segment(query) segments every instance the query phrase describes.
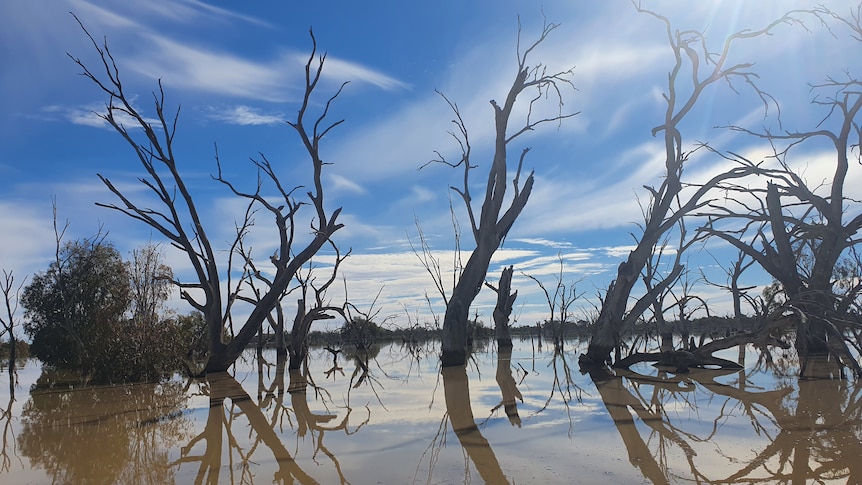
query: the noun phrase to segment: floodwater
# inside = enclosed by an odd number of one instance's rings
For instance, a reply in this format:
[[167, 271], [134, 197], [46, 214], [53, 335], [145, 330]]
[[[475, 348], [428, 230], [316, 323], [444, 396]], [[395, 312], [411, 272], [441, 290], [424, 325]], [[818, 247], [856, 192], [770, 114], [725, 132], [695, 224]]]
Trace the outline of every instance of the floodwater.
[[440, 370], [435, 344], [413, 349], [390, 343], [366, 359], [312, 348], [308, 376], [287, 372], [268, 351], [259, 361], [253, 351], [246, 354], [232, 375], [220, 374], [198, 382], [178, 378], [165, 384], [77, 388], [43, 372], [37, 361], [29, 361], [18, 373], [19, 383], [11, 397], [6, 373], [0, 374], [0, 445], [0, 483], [140, 484], [189, 483], [414, 484], [443, 483], [862, 483], [862, 398], [859, 387], [845, 380], [799, 379], [778, 371], [755, 368], [755, 354], [747, 354], [747, 369], [739, 372], [696, 370], [675, 376], [646, 365], [616, 374], [581, 375], [577, 370], [577, 343], [563, 353], [517, 341], [512, 355], [498, 353], [493, 345], [476, 352], [467, 368]]

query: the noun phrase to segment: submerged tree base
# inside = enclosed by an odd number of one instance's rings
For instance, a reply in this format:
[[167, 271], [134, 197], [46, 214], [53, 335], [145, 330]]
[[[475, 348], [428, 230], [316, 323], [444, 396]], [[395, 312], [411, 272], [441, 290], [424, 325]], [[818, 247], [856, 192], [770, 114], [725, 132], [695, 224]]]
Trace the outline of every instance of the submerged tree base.
[[585, 374], [596, 368], [604, 367], [611, 362], [610, 355], [614, 348], [613, 346], [603, 346], [597, 345], [594, 340], [593, 342], [591, 342], [587, 352], [580, 355], [578, 361], [581, 372]]
[[441, 354], [441, 363], [442, 367], [449, 367], [462, 366], [466, 365], [467, 358], [467, 354], [466, 350], [443, 350]]

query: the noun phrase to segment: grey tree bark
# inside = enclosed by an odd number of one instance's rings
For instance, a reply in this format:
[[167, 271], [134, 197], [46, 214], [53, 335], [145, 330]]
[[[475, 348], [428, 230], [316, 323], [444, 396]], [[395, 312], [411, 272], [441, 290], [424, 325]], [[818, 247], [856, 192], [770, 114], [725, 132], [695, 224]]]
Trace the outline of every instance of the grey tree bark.
[[511, 293], [511, 287], [513, 272], [513, 265], [503, 269], [497, 288], [485, 283], [497, 293], [497, 301], [493, 313], [493, 317], [495, 325], [495, 335], [499, 349], [504, 348], [512, 349], [512, 341], [509, 326], [509, 321], [513, 308], [514, 301], [517, 297], [517, 290]]
[[[447, 302], [442, 331], [442, 363], [443, 367], [465, 365], [467, 357], [467, 322], [471, 305], [483, 285], [492, 256], [501, 244], [528, 201], [535, 178], [531, 171], [521, 189], [520, 179], [524, 159], [529, 149], [522, 150], [512, 183], [514, 192], [506, 209], [508, 175], [508, 145], [517, 137], [541, 124], [560, 121], [576, 114], [564, 114], [536, 120], [532, 116], [532, 105], [547, 93], [556, 93], [562, 111], [561, 85], [573, 87], [568, 77], [573, 69], [549, 75], [541, 64], [531, 66], [527, 64], [528, 55], [559, 25], [546, 23], [539, 39], [522, 52], [518, 51], [518, 68], [516, 76], [502, 105], [493, 100], [489, 101], [494, 111], [495, 131], [494, 154], [488, 173], [485, 192], [478, 218], [474, 212], [472, 198], [469, 188], [469, 174], [476, 166], [471, 164], [471, 147], [466, 127], [457, 106], [444, 97], [454, 112], [459, 135], [454, 135], [462, 149], [461, 160], [451, 164], [443, 156], [428, 163], [442, 163], [450, 166], [463, 168], [463, 188], [451, 187], [463, 200], [469, 219], [475, 246]], [[539, 95], [532, 99], [526, 122], [513, 133], [508, 132], [510, 117], [518, 97], [526, 90], [536, 90]]]
[[[630, 308], [629, 304], [632, 291], [643, 269], [653, 254], [653, 249], [662, 237], [680, 223], [684, 216], [708, 204], [706, 196], [722, 182], [740, 178], [755, 173], [755, 167], [743, 163], [726, 172], [716, 175], [698, 187], [686, 198], [682, 177], [684, 165], [691, 153], [684, 151], [679, 125], [692, 110], [706, 88], [718, 81], [741, 80], [753, 87], [762, 100], [766, 95], [757, 89], [753, 81], [757, 75], [749, 70], [751, 63], [729, 64], [731, 48], [736, 41], [769, 34], [780, 24], [795, 22], [793, 17], [786, 15], [759, 30], [743, 30], [730, 35], [724, 41], [722, 49], [716, 53], [708, 53], [706, 36], [702, 32], [674, 30], [666, 17], [638, 7], [639, 11], [654, 16], [665, 25], [669, 45], [674, 55], [675, 63], [668, 76], [667, 92], [663, 94], [666, 104], [664, 123], [652, 129], [653, 135], [664, 132], [665, 168], [664, 178], [659, 188], [647, 187], [651, 197], [642, 234], [635, 247], [618, 267], [617, 276], [607, 289], [587, 352], [579, 357], [580, 366], [587, 368], [607, 363], [613, 350], [619, 346], [621, 335], [649, 306], [654, 298], [651, 294], [643, 295]], [[682, 271], [683, 267], [678, 263], [653, 291], [662, 292]]]
[[[825, 96], [815, 96], [811, 103], [826, 107], [827, 113], [812, 131], [756, 132], [743, 127], [731, 126], [732, 130], [745, 133], [770, 143], [777, 166], [759, 168], [757, 173], [770, 178], [766, 188], [742, 193], [739, 187], [730, 187], [733, 201], [756, 196], [757, 204], [712, 206], [709, 221], [700, 231], [728, 242], [751, 258], [779, 282], [787, 298], [784, 309], [797, 315], [796, 350], [804, 362], [808, 356], [830, 355], [843, 365], [851, 367], [857, 376], [862, 376], [862, 368], [847, 346], [846, 330], [857, 323], [847, 310], [858, 294], [858, 288], [841, 297], [835, 291], [835, 272], [840, 259], [858, 244], [857, 234], [862, 227], [862, 214], [859, 203], [846, 195], [850, 157], [854, 152], [857, 164], [862, 133], [859, 128], [862, 105], [861, 81], [845, 73], [847, 79], [842, 81], [828, 76], [823, 83], [811, 86], [817, 92], [826, 92]], [[815, 142], [819, 139], [827, 141], [833, 149], [834, 163], [830, 180], [822, 184], [827, 190], [809, 185], [803, 172], [792, 168], [792, 157], [799, 148]], [[815, 16], [825, 25], [832, 23], [851, 28], [850, 36], [862, 43], [862, 28], [858, 16], [850, 20], [822, 7], [804, 13]], [[734, 231], [716, 229], [717, 224], [735, 220], [742, 228]], [[724, 156], [730, 160], [745, 160], [740, 156], [732, 153]]]

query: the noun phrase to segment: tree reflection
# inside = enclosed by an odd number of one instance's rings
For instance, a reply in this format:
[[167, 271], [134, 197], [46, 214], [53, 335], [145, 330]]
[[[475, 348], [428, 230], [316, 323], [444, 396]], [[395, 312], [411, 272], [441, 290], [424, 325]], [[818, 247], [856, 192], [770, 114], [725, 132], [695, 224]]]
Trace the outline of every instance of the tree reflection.
[[[821, 483], [831, 480], [841, 480], [847, 483], [862, 483], [862, 463], [858, 460], [862, 453], [862, 443], [859, 436], [862, 425], [862, 390], [857, 383], [835, 378], [798, 379], [798, 389], [781, 402], [775, 413], [775, 418], [780, 429], [770, 445], [763, 449], [749, 464], [727, 477], [728, 481], [750, 482], [767, 473], [776, 480], [798, 483]], [[836, 365], [828, 359], [809, 359], [808, 375], [832, 376]]]
[[31, 467], [44, 469], [55, 483], [89, 484], [94, 483], [172, 483], [173, 479], [168, 450], [188, 437], [191, 424], [182, 414], [187, 399], [182, 383], [145, 384], [108, 387], [50, 387], [43, 383], [59, 381], [55, 372], [45, 370], [30, 393], [30, 399], [25, 403], [22, 413], [22, 427], [18, 440], [20, 453], [30, 459]]
[[508, 479], [506, 478], [494, 453], [488, 442], [481, 433], [475, 422], [470, 402], [469, 385], [465, 366], [442, 367], [442, 375], [447, 413], [453, 429], [467, 455], [473, 463], [485, 483], [491, 484], [508, 483]]
[[[241, 474], [239, 479], [233, 476], [235, 466], [229, 466], [231, 483], [250, 483], [254, 480], [251, 472], [252, 456], [261, 442], [270, 450], [278, 467], [273, 476], [274, 483], [289, 483], [296, 482], [307, 484], [318, 482], [299, 467], [261, 410], [236, 379], [226, 373], [211, 373], [206, 376], [205, 392], [209, 394], [210, 404], [208, 418], [203, 432], [192, 438], [187, 445], [182, 448], [178, 464], [200, 462], [194, 483], [219, 483], [219, 476], [223, 464], [232, 464], [236, 456]], [[253, 445], [244, 450], [241, 440], [236, 439], [232, 425], [240, 416], [244, 418], [256, 438]], [[225, 461], [222, 456], [225, 435], [229, 449], [229, 455]], [[202, 445], [204, 449], [197, 454], [192, 453]], [[230, 401], [230, 407], [226, 407], [226, 401]]]
[[[695, 370], [685, 375], [644, 375], [629, 371], [618, 371], [615, 375], [606, 369], [594, 369], [589, 374], [626, 448], [630, 462], [648, 480], [654, 483], [669, 483], [683, 480], [701, 483], [822, 483], [831, 479], [862, 484], [862, 443], [859, 438], [862, 421], [862, 397], [857, 384], [841, 379], [805, 379], [780, 382], [777, 389], [767, 391], [748, 381], [742, 372], [736, 382], [723, 383], [732, 372], [711, 370]], [[749, 423], [750, 431], [764, 440], [762, 450], [740, 450], [733, 447], [741, 421]], [[706, 446], [710, 447], [736, 466], [715, 472], [715, 455], [696, 452]], [[681, 470], [673, 466], [670, 456], [682, 454], [687, 465]], [[687, 419], [680, 409], [696, 410], [697, 420]], [[710, 411], [719, 410], [710, 420]]]
[[[638, 431], [634, 417], [636, 415], [654, 430], [658, 430], [661, 436], [673, 436], [665, 427], [665, 423], [657, 410], [651, 409], [649, 402], [645, 404], [627, 389], [623, 379], [612, 375], [603, 368], [590, 370], [590, 375], [622, 439], [628, 454], [629, 462], [635, 467], [639, 469], [643, 476], [653, 483], [669, 483], [666, 466], [661, 466]], [[682, 445], [688, 461], [692, 459], [693, 453], [688, 446]], [[670, 438], [678, 444], [684, 444], [683, 440]]]
[[502, 405], [510, 423], [514, 426], [521, 427], [521, 419], [518, 413], [517, 400], [523, 401], [523, 397], [518, 388], [512, 373], [511, 365], [512, 347], [498, 347], [498, 354], [495, 378], [502, 395], [502, 399], [499, 405], [493, 408], [492, 412], [498, 410]]
[[[427, 480], [430, 484], [433, 480], [433, 472], [446, 441], [447, 425], [451, 425], [465, 455], [465, 461], [470, 460], [484, 482], [489, 484], [510, 483], [503, 471], [499, 462], [487, 439], [483, 436], [475, 420], [471, 405], [469, 383], [466, 366], [442, 367], [439, 374], [442, 378], [446, 411], [442, 418], [434, 436], [417, 464], [414, 481], [418, 475], [424, 461], [428, 459]], [[523, 402], [523, 398], [512, 373], [512, 348], [502, 346], [498, 348], [495, 379], [502, 395], [500, 403], [490, 410], [492, 414], [503, 407], [511, 425], [520, 428], [522, 423], [518, 412], [517, 401]], [[469, 481], [469, 465], [465, 464], [465, 483]]]
[[352, 408], [348, 407], [344, 417], [339, 421], [332, 423], [337, 415], [328, 413], [322, 414], [316, 414], [311, 411], [308, 404], [307, 393], [309, 382], [300, 371], [296, 370], [290, 372], [290, 393], [292, 406], [297, 420], [297, 440], [310, 435], [315, 448], [312, 458], [316, 459], [319, 452], [325, 454], [332, 462], [338, 474], [341, 484], [348, 483], [342, 471], [341, 465], [336, 457], [324, 444], [324, 434], [328, 431], [342, 431], [347, 435], [351, 435], [357, 432], [370, 421], [371, 414], [370, 409], [366, 407], [366, 415], [358, 425], [350, 427], [350, 419], [352, 412]]
[[381, 367], [377, 360], [380, 350], [380, 346], [374, 346], [368, 349], [354, 349], [345, 353], [345, 357], [352, 360], [354, 364], [354, 370], [350, 377], [349, 383], [350, 387], [347, 392], [347, 403], [349, 409], [350, 403], [351, 389], [358, 389], [364, 386], [371, 391], [382, 408], [387, 409], [381, 396], [384, 387], [380, 379], [372, 369], [372, 362], [376, 369], [382, 373], [384, 379], [396, 380], [392, 376], [388, 375]]
[[[534, 414], [538, 414], [546, 411], [554, 399], [554, 395], [558, 395], [562, 402], [565, 409], [569, 424], [568, 429], [568, 436], [572, 437], [574, 430], [574, 420], [571, 404], [573, 401], [582, 402], [583, 396], [583, 389], [574, 381], [572, 369], [569, 364], [567, 358], [567, 352], [558, 348], [554, 348], [550, 363], [547, 366], [551, 368], [552, 380], [551, 388], [547, 398], [542, 406]], [[534, 355], [533, 360], [533, 367], [535, 370], [535, 361], [536, 357]]]
[[[197, 463], [195, 483], [219, 483], [223, 480], [232, 483], [253, 483], [260, 464], [270, 459], [261, 453], [269, 452], [277, 467], [268, 483], [319, 483], [296, 460], [302, 444], [310, 442], [312, 446], [311, 459], [317, 468], [319, 455], [327, 456], [341, 483], [348, 483], [337, 457], [324, 443], [325, 432], [342, 431], [348, 435], [355, 433], [370, 420], [370, 410], [366, 407], [367, 414], [359, 424], [351, 426], [352, 409], [348, 406], [341, 420], [332, 412], [314, 413], [309, 404], [309, 394], [313, 392], [314, 400], [332, 401], [326, 390], [313, 384], [305, 371], [289, 370], [289, 381], [285, 387], [286, 360], [280, 355], [274, 365], [258, 360], [258, 402], [254, 402], [239, 382], [226, 373], [209, 374], [202, 388], [204, 393], [209, 396], [209, 412], [204, 430], [183, 447], [177, 465]], [[295, 433], [296, 448], [292, 455], [283, 442], [285, 432], [292, 429]], [[223, 470], [230, 474], [229, 478], [219, 477]], [[248, 433], [244, 441], [239, 433]]]
[[13, 408], [15, 400], [15, 375], [10, 371], [10, 387], [7, 405], [0, 412], [0, 427], [2, 427], [2, 436], [0, 436], [0, 472], [9, 472], [12, 462], [12, 456], [10, 456], [10, 447], [11, 449], [11, 454], [14, 455], [15, 440], [12, 427], [13, 415]]

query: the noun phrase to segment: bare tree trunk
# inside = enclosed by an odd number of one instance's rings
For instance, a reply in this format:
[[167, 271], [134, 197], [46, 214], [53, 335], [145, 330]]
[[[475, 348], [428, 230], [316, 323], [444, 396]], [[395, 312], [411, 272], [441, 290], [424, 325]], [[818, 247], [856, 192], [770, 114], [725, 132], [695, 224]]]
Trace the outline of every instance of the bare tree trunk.
[[[295, 192], [306, 184], [295, 184], [293, 190], [280, 180], [273, 165], [261, 154], [262, 161], [252, 160], [258, 174], [258, 183], [252, 191], [245, 192], [223, 177], [220, 161], [216, 152], [218, 173], [213, 178], [246, 203], [245, 217], [237, 224], [236, 235], [230, 247], [226, 268], [220, 265], [191, 192], [182, 177], [173, 146], [179, 118], [179, 109], [172, 117], [165, 114], [165, 94], [162, 85], [153, 94], [156, 121], [151, 121], [152, 115], [144, 116], [132, 103], [134, 96], [126, 93], [119, 77], [119, 69], [106, 43], [100, 45], [79, 21], [100, 58], [103, 71], [98, 77], [78, 58], [70, 57], [109, 99], [106, 113], [100, 115], [131, 147], [147, 175], [139, 179], [159, 204], [154, 209], [149, 201], [138, 204], [107, 178], [99, 174], [99, 178], [120, 202], [97, 205], [118, 211], [149, 226], [168, 240], [176, 248], [184, 252], [194, 271], [196, 282], [173, 281], [180, 289], [180, 296], [203, 314], [208, 327], [209, 353], [205, 373], [226, 371], [241, 354], [279, 303], [297, 274], [326, 243], [332, 244], [332, 235], [344, 225], [337, 222], [341, 209], [327, 212], [322, 174], [324, 163], [320, 156], [320, 141], [344, 120], [329, 123], [327, 116], [331, 105], [341, 92], [343, 85], [324, 104], [315, 119], [309, 113], [312, 95], [321, 77], [326, 56], [317, 54], [316, 40], [310, 31], [313, 48], [304, 67], [304, 92], [295, 120], [287, 122], [295, 131], [307, 153], [313, 173], [304, 202], [297, 201]], [[269, 259], [274, 275], [267, 282], [266, 293], [251, 300], [241, 293], [249, 279], [260, 278], [263, 273], [256, 270], [250, 252], [242, 251], [242, 243], [254, 223], [254, 214], [259, 210], [269, 214], [274, 222], [276, 251]], [[306, 205], [313, 211], [313, 235], [304, 247], [294, 247], [297, 215]], [[227, 343], [221, 339], [237, 302], [252, 303], [253, 307], [237, 333]], [[239, 282], [231, 281], [231, 275], [239, 270], [231, 264], [237, 255], [245, 262]], [[280, 198], [276, 202], [269, 194], [263, 196], [265, 182]], [[227, 288], [221, 283], [227, 274]]]
[[279, 318], [277, 319], [277, 323], [274, 330], [275, 334], [275, 343], [276, 351], [278, 356], [283, 357], [288, 354], [286, 346], [286, 342], [284, 332], [284, 320], [282, 312], [279, 307]]
[[444, 318], [442, 335], [441, 350], [441, 363], [443, 367], [456, 366], [461, 366], [466, 364], [467, 358], [467, 323], [470, 302], [472, 302], [472, 297], [465, 303], [460, 296], [456, 292], [450, 299]]
[[509, 266], [503, 270], [496, 290], [497, 294], [497, 302], [493, 314], [495, 325], [495, 332], [498, 348], [512, 348], [512, 341], [509, 326], [509, 320], [513, 307], [514, 302], [517, 297], [517, 290], [511, 294], [511, 285], [513, 273], [513, 266]]
[[457, 163], [449, 163], [444, 159], [432, 160], [453, 167], [462, 167], [464, 172], [462, 188], [451, 187], [462, 197], [469, 219], [474, 241], [476, 245], [448, 301], [443, 323], [441, 360], [444, 367], [465, 365], [467, 354], [467, 324], [470, 306], [480, 290], [486, 276], [491, 258], [508, 233], [529, 199], [534, 181], [533, 172], [529, 174], [522, 189], [519, 185], [524, 158], [529, 148], [522, 151], [512, 183], [514, 192], [507, 210], [502, 206], [507, 199], [506, 191], [509, 180], [509, 168], [507, 164], [508, 144], [522, 134], [533, 130], [537, 125], [549, 122], [558, 122], [575, 114], [561, 114], [537, 120], [528, 115], [526, 122], [511, 135], [508, 131], [509, 119], [518, 96], [525, 90], [530, 88], [538, 90], [538, 96], [530, 102], [530, 107], [537, 100], [547, 97], [547, 93], [555, 93], [562, 108], [562, 97], [560, 85], [573, 85], [569, 79], [572, 69], [554, 74], [545, 74], [545, 67], [540, 64], [532, 67], [527, 65], [527, 57], [558, 25], [546, 24], [539, 39], [523, 52], [518, 51], [518, 71], [502, 106], [494, 100], [490, 101], [494, 111], [495, 132], [494, 155], [489, 170], [479, 216], [475, 214], [470, 193], [469, 172], [476, 167], [470, 159], [471, 147], [466, 128], [457, 106], [444, 97], [454, 112], [460, 137], [456, 136], [462, 151], [461, 160]]
[[[307, 330], [310, 325], [306, 323], [308, 316], [306, 313], [305, 302], [302, 298], [297, 301], [297, 312], [295, 317], [291, 334], [291, 343], [289, 347], [289, 362], [288, 367], [290, 371], [296, 370], [300, 369], [307, 356], [308, 349], [306, 340]], [[282, 331], [282, 340], [284, 339]]]
[[264, 333], [265, 324], [262, 322], [258, 330], [257, 350], [258, 356], [262, 353], [265, 346]]
[[4, 333], [8, 333], [8, 338], [10, 349], [9, 362], [10, 396], [14, 396], [14, 374], [17, 346], [17, 341], [15, 336], [16, 318], [17, 307], [20, 300], [20, 291], [23, 286], [23, 282], [16, 288], [14, 284], [14, 276], [11, 271], [3, 270], [3, 278], [0, 282], [0, 293], [2, 293], [4, 308], [0, 313], [0, 338]]
[[[755, 75], [747, 70], [751, 64], [727, 65], [731, 46], [735, 40], [766, 35], [778, 25], [787, 21], [787, 15], [758, 31], [743, 30], [726, 37], [722, 51], [710, 55], [708, 63], [698, 51], [702, 47], [706, 51], [706, 36], [699, 32], [674, 30], [667, 18], [637, 6], [639, 11], [655, 17], [665, 24], [668, 41], [676, 61], [668, 79], [668, 91], [663, 95], [667, 105], [663, 123], [653, 129], [653, 135], [663, 131], [666, 156], [664, 179], [658, 188], [648, 187], [651, 198], [640, 240], [618, 269], [617, 278], [609, 285], [587, 352], [578, 358], [582, 367], [601, 365], [607, 362], [612, 351], [619, 348], [620, 336], [649, 306], [651, 295], [642, 297], [627, 311], [632, 290], [642, 270], [652, 256], [652, 248], [690, 212], [707, 204], [703, 199], [723, 181], [744, 177], [755, 172], [753, 167], [743, 165], [717, 175], [698, 187], [687, 199], [681, 199], [683, 166], [689, 154], [683, 151], [681, 132], [677, 127], [693, 108], [705, 89], [717, 81], [744, 77], [750, 84]], [[698, 71], [697, 67], [701, 61], [712, 67], [704, 73]], [[689, 76], [684, 75], [682, 69], [695, 67]], [[671, 273], [681, 271], [682, 267], [678, 264]], [[654, 291], [663, 291], [662, 285], [656, 285]], [[663, 281], [669, 284], [672, 273]]]
[[656, 315], [656, 321], [660, 339], [660, 348], [662, 352], [672, 351], [674, 347], [673, 336], [673, 325], [667, 322], [663, 316]]
[[[594, 332], [589, 344], [587, 353], [580, 356], [578, 361], [583, 365], [603, 364], [609, 361], [611, 352], [618, 348], [621, 340], [629, 296], [639, 276], [639, 271], [646, 263], [651, 253], [649, 249], [653, 246], [647, 239], [646, 231], [636, 249], [630, 253], [628, 259], [619, 266], [616, 280], [610, 286], [601, 307], [599, 316], [594, 325]], [[657, 240], [660, 234], [650, 234], [649, 236]]]

